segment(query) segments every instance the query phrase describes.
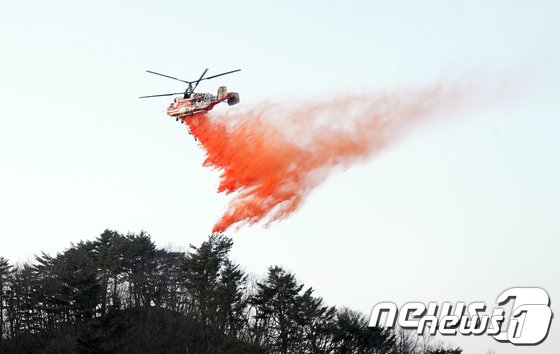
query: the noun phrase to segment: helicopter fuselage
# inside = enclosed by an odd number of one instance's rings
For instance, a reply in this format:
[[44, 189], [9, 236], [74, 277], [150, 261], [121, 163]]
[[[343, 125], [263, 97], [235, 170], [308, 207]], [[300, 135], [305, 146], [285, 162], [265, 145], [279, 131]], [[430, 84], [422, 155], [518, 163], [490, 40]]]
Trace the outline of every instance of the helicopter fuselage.
[[215, 96], [209, 93], [194, 93], [188, 98], [182, 98], [176, 97], [167, 109], [167, 114], [177, 120], [198, 114], [203, 114], [213, 109], [215, 105], [226, 100], [230, 106], [239, 103], [239, 94], [234, 92], [227, 93], [227, 88], [223, 85], [218, 91], [218, 96]]

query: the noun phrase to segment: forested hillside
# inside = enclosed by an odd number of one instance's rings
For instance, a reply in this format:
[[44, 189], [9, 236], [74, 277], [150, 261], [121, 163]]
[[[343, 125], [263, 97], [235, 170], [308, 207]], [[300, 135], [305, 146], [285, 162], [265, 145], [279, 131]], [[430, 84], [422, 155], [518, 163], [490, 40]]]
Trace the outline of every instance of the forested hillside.
[[42, 253], [30, 264], [15, 265], [0, 256], [0, 353], [288, 353], [324, 353], [459, 354], [461, 349], [446, 349], [408, 331], [368, 328], [366, 316], [348, 309], [329, 306], [309, 287], [299, 282], [295, 275], [278, 266], [270, 266], [264, 279], [254, 280], [228, 258], [233, 240], [216, 233], [198, 247], [190, 246], [189, 252], [176, 252], [156, 247], [146, 232], [124, 235], [108, 229], [93, 241], [81, 242], [54, 256]]

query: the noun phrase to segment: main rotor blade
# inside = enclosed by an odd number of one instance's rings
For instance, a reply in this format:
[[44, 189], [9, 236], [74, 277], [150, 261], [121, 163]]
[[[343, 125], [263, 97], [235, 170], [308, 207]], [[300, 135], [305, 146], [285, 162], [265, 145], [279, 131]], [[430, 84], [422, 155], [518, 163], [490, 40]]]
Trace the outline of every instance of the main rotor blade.
[[183, 82], [188, 84], [189, 82], [184, 80], [173, 77], [163, 74], [148, 70], [146, 70], [146, 72], [161, 76], [172, 79], [182, 82]]
[[213, 78], [228, 74], [236, 72], [241, 71], [241, 69], [236, 69], [238, 70], [235, 70], [219, 74], [204, 78], [204, 80], [212, 79]]
[[182, 92], [180, 93], [175, 93], [163, 94], [151, 95], [138, 97], [141, 98], [145, 98], [160, 97], [167, 96], [178, 95], [185, 94]]
[[195, 90], [199, 83], [201, 81], [208, 70], [208, 68], [206, 68], [200, 77], [196, 82], [194, 86], [191, 91], [191, 92]]

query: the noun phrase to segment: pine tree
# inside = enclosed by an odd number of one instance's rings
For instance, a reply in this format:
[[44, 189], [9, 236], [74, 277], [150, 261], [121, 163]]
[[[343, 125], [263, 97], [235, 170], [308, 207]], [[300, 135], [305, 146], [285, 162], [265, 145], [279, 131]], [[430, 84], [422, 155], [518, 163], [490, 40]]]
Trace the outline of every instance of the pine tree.
[[7, 293], [9, 289], [13, 273], [12, 268], [7, 259], [0, 257], [0, 343], [4, 337], [5, 328], [4, 326], [5, 320], [5, 316], [4, 312], [6, 308], [7, 298]]
[[303, 285], [298, 284], [293, 274], [288, 273], [281, 267], [275, 266], [269, 268], [266, 280], [262, 283], [257, 282], [257, 292], [250, 301], [255, 308], [256, 312], [255, 317], [256, 323], [255, 328], [257, 339], [262, 341], [265, 346], [270, 345], [274, 351], [284, 354], [291, 352], [291, 349], [299, 339], [296, 320], [298, 313], [298, 297]]
[[124, 236], [115, 231], [105, 230], [96, 240], [92, 242], [92, 251], [99, 269], [102, 302], [101, 303], [101, 314], [104, 315], [110, 308], [118, 310], [121, 306], [121, 302], [118, 293], [118, 288], [122, 280], [125, 269], [125, 263], [127, 262], [126, 245], [127, 242]]
[[314, 289], [309, 288], [302, 295], [298, 297], [298, 303], [297, 307], [298, 311], [296, 320], [298, 325], [298, 331], [301, 335], [302, 351], [309, 353], [327, 353], [329, 347], [332, 343], [332, 333], [335, 323], [336, 308], [323, 305], [322, 298], [313, 296]]

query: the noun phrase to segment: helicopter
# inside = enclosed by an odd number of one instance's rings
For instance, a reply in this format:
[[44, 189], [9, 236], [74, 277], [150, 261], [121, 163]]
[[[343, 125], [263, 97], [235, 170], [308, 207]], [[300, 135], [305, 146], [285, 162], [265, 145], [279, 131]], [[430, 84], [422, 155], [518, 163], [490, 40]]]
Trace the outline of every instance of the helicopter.
[[204, 77], [209, 69], [205, 69], [199, 79], [194, 81], [189, 81], [152, 71], [146, 69], [146, 72], [182, 82], [188, 85], [184, 92], [152, 95], [138, 97], [141, 98], [148, 98], [169, 96], [180, 95], [184, 95], [181, 97], [175, 97], [174, 100], [167, 109], [167, 114], [183, 124], [185, 118], [198, 114], [203, 114], [213, 109], [216, 104], [226, 101], [231, 106], [240, 102], [239, 95], [237, 92], [228, 92], [226, 86], [219, 86], [216, 97], [210, 93], [195, 93], [194, 91], [198, 85], [202, 80], [207, 80], [240, 71], [241, 69], [234, 70], [211, 76]]

